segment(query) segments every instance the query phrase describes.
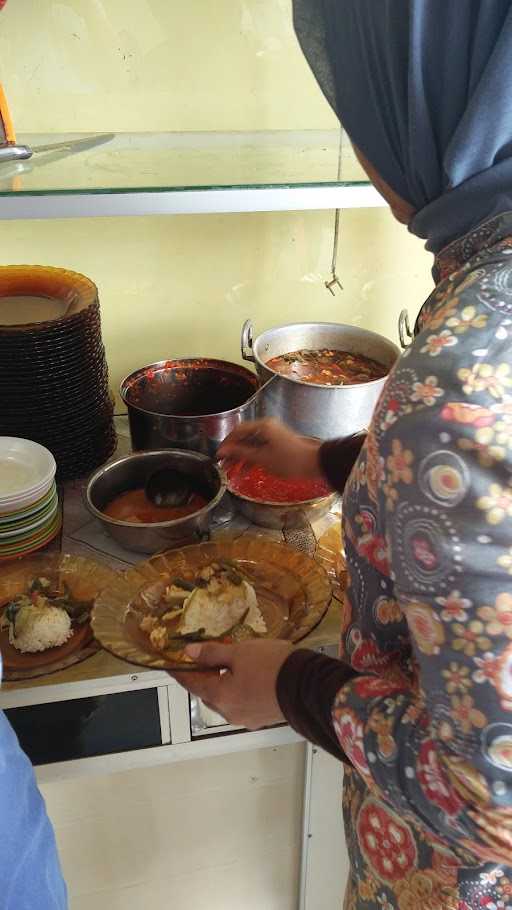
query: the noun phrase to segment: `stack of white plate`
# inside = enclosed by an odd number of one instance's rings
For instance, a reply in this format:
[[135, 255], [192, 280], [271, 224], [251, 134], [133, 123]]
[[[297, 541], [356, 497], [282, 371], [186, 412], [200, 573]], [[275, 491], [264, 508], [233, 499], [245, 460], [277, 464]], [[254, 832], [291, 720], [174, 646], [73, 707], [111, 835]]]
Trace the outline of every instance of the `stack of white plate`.
[[16, 437], [0, 436], [0, 561], [24, 556], [43, 547], [59, 533], [61, 525], [61, 518], [55, 481], [56, 465], [53, 455], [44, 447], [30, 440]]

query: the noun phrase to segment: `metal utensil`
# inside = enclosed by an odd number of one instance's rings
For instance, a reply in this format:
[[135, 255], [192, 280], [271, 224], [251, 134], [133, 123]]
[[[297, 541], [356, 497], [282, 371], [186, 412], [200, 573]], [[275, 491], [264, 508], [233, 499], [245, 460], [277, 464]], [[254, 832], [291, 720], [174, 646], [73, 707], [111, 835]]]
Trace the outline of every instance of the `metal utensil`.
[[[172, 467], [165, 467], [159, 469], [149, 476], [145, 486], [145, 495], [156, 507], [168, 508], [179, 507], [187, 504], [195, 491], [193, 486], [190, 482], [190, 477], [186, 477], [183, 473]], [[244, 445], [258, 449], [266, 444], [266, 438], [256, 429], [244, 438]], [[221, 463], [217, 462], [218, 466], [222, 469]]]
[[170, 468], [162, 468], [153, 473], [148, 479], [145, 486], [145, 495], [152, 503], [158, 507], [166, 508], [179, 507], [185, 505], [191, 498], [193, 491], [186, 477], [177, 470]]
[[78, 139], [49, 143], [31, 147], [27, 145], [14, 142], [8, 142], [0, 147], [0, 163], [8, 161], [22, 161], [30, 159], [33, 154], [43, 153], [53, 151], [65, 151], [74, 152], [83, 151], [109, 141], [115, 136], [112, 133], [82, 137]]

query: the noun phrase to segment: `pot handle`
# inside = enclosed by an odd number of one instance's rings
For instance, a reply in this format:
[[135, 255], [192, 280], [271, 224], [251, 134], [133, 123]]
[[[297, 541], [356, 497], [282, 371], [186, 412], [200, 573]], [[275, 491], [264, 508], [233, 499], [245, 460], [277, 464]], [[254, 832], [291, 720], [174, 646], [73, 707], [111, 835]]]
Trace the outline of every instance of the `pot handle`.
[[256, 362], [252, 352], [253, 348], [253, 327], [251, 319], [247, 319], [242, 326], [241, 337], [241, 353], [244, 360], [255, 363]]
[[407, 309], [403, 309], [399, 315], [398, 326], [399, 338], [402, 349], [407, 349], [410, 345], [411, 340], [413, 339], [414, 335], [410, 327], [409, 314]]
[[278, 377], [275, 373], [255, 391], [251, 397], [238, 408], [239, 413], [242, 413], [252, 405], [259, 397], [273, 382], [277, 381]]

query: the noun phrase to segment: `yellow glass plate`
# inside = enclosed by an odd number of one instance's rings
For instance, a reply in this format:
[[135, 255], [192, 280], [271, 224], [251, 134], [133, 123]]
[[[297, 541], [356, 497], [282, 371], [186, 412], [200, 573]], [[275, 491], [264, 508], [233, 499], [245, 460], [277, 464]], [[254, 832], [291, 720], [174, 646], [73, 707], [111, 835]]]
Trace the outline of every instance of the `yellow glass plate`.
[[156, 556], [117, 577], [96, 599], [91, 621], [94, 634], [103, 647], [115, 655], [133, 663], [158, 669], [196, 669], [195, 665], [184, 653], [182, 648], [159, 652], [152, 649], [147, 635], [140, 631], [137, 618], [132, 608], [142, 590], [158, 581], [180, 577], [191, 581], [200, 569], [219, 559], [228, 559], [238, 564], [255, 588], [259, 606], [267, 626], [266, 638], [283, 638], [295, 643], [307, 636], [321, 620], [328, 609], [332, 596], [331, 586], [325, 570], [309, 557], [285, 545], [260, 536], [243, 536], [236, 539], [224, 538], [220, 540], [186, 547]]
[[[0, 613], [13, 597], [27, 591], [30, 584], [36, 577], [46, 577], [54, 581], [65, 581], [73, 597], [78, 601], [93, 602], [101, 589], [114, 585], [117, 573], [107, 565], [79, 556], [56, 553], [31, 557], [18, 561], [8, 568], [2, 568], [0, 579]], [[73, 636], [62, 646], [50, 648], [43, 652], [29, 653], [19, 652], [9, 643], [8, 632], [4, 630], [0, 632], [0, 649], [2, 653], [4, 681], [13, 681], [33, 678], [53, 673], [80, 662], [98, 651], [100, 647], [93, 637], [90, 622], [75, 626]]]

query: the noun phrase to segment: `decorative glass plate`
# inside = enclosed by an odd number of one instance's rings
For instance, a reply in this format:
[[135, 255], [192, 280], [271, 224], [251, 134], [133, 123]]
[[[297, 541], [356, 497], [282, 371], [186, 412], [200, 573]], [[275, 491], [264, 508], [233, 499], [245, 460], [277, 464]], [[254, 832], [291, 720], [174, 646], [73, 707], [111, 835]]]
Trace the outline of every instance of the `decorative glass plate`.
[[143, 588], [163, 579], [183, 578], [191, 581], [199, 570], [218, 560], [230, 560], [237, 564], [256, 589], [259, 607], [267, 625], [267, 632], [264, 638], [283, 638], [295, 643], [307, 636], [321, 620], [328, 609], [332, 596], [331, 586], [325, 570], [309, 557], [286, 546], [261, 536], [244, 536], [234, 539], [226, 539], [189, 546], [156, 556], [115, 578], [114, 582], [102, 591], [96, 600], [91, 621], [94, 634], [103, 647], [115, 655], [133, 663], [158, 669], [198, 669], [181, 648], [161, 652], [152, 649], [148, 636], [140, 630], [136, 614], [131, 608]]
[[[0, 614], [12, 597], [27, 591], [30, 584], [36, 577], [45, 577], [53, 581], [64, 581], [72, 595], [79, 601], [93, 602], [100, 590], [106, 586], [113, 587], [118, 574], [106, 565], [78, 556], [57, 553], [27, 558], [2, 571], [0, 578]], [[98, 651], [100, 647], [94, 639], [90, 622], [73, 626], [73, 636], [61, 646], [34, 653], [20, 652], [10, 644], [8, 630], [0, 630], [0, 651], [2, 655], [4, 681], [24, 680], [56, 672], [81, 661]]]

